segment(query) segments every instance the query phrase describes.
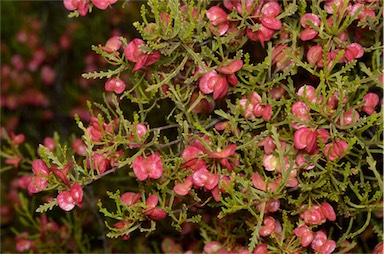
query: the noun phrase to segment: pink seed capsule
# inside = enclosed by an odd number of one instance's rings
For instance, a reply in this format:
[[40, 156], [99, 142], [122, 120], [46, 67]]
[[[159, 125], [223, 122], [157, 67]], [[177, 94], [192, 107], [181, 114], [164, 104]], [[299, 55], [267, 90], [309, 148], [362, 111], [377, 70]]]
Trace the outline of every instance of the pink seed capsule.
[[364, 103], [364, 104], [362, 108], [363, 111], [370, 115], [376, 112], [374, 109], [379, 103], [379, 99], [380, 99], [378, 95], [374, 93], [368, 93], [363, 97]]
[[105, 46], [102, 47], [103, 50], [108, 53], [112, 53], [119, 50], [122, 44], [122, 42], [120, 41], [118, 36], [113, 36], [106, 42]]
[[143, 181], [147, 179], [148, 178], [157, 179], [161, 177], [163, 173], [163, 166], [161, 158], [158, 154], [152, 154], [146, 158], [139, 156], [134, 159], [132, 166], [133, 169], [135, 174], [139, 181]]
[[140, 198], [140, 193], [128, 192], [126, 192], [122, 194], [120, 198], [123, 203], [128, 206], [130, 206], [136, 204]]
[[319, 33], [315, 30], [310, 28], [305, 28], [301, 33], [300, 35], [300, 39], [303, 41], [307, 41], [311, 40], [317, 36], [318, 34]]
[[110, 6], [111, 5], [117, 2], [117, 0], [91, 0], [91, 1], [95, 7], [96, 6], [99, 9], [104, 10]]
[[307, 53], [307, 60], [311, 65], [316, 66], [316, 65], [320, 67], [319, 64], [322, 60], [323, 58], [323, 50], [322, 46], [318, 45], [315, 45], [310, 48]]
[[105, 84], [105, 90], [108, 91], [112, 91], [116, 93], [116, 94], [120, 94], [125, 91], [126, 85], [124, 81], [123, 81], [119, 78], [110, 78]]
[[321, 21], [319, 17], [316, 15], [312, 13], [307, 13], [303, 15], [300, 20], [300, 24], [305, 28], [310, 28], [312, 27], [308, 24], [313, 23], [316, 27], [320, 26]]
[[276, 17], [281, 13], [281, 9], [280, 5], [276, 2], [272, 1], [273, 2], [268, 2], [264, 4], [261, 10], [263, 17]]
[[321, 211], [326, 218], [330, 221], [335, 221], [336, 219], [336, 215], [333, 208], [329, 203], [325, 202], [323, 202], [320, 207]]
[[183, 196], [187, 195], [188, 193], [191, 189], [193, 184], [192, 179], [193, 178], [189, 176], [184, 182], [180, 183], [175, 185], [173, 189], [174, 190], [176, 194]]

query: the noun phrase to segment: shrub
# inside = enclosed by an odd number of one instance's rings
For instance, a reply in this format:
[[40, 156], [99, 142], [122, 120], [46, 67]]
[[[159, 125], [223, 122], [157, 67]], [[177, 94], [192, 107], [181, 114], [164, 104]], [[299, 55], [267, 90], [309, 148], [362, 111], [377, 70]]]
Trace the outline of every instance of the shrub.
[[[103, 101], [88, 101], [90, 115], [87, 119], [76, 114], [75, 119], [82, 136], [59, 138], [59, 132], [39, 146], [37, 156], [25, 142], [23, 133], [18, 135], [2, 129], [2, 153], [5, 174], [11, 170], [20, 170], [9, 184], [8, 201], [14, 203], [18, 216], [13, 227], [17, 251], [62, 252], [109, 252], [302, 253], [365, 252], [382, 253], [382, 202], [383, 198], [382, 161], [382, 48], [383, 8], [378, 1], [222, 1], [176, 1], [151, 0], [141, 8], [142, 21], [132, 22], [141, 38], [128, 38], [122, 35], [112, 35], [109, 40], [91, 47], [107, 63], [104, 69], [87, 72], [81, 76], [87, 80], [102, 79], [105, 83]], [[65, 1], [64, 6], [71, 12], [70, 16], [98, 15], [97, 9], [117, 8], [114, 1]], [[10, 209], [10, 204], [3, 204], [2, 210]]]

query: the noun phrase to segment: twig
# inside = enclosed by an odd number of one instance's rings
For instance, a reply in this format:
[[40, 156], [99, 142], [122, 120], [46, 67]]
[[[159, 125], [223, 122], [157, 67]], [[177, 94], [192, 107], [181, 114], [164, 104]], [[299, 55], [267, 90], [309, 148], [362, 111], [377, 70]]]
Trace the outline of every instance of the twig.
[[88, 185], [97, 180], [98, 180], [103, 177], [110, 174], [115, 172], [118, 168], [119, 167], [115, 167], [113, 168], [108, 170], [101, 174], [95, 176], [91, 179], [87, 181], [82, 185], [85, 185], [83, 186]]

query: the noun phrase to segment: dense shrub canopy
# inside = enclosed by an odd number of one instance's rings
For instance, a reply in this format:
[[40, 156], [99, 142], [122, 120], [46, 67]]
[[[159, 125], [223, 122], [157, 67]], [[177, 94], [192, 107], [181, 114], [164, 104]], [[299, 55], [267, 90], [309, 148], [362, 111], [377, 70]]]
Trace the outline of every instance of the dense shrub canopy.
[[[2, 30], [2, 116], [1, 181], [2, 249], [6, 252], [77, 252], [254, 253], [354, 253], [359, 252], [382, 253], [383, 242], [382, 104], [383, 75], [382, 54], [383, 8], [377, 0], [275, 1], [252, 0], [234, 1], [151, 0], [145, 3], [92, 0], [64, 0], [60, 6], [53, 4], [38, 11], [33, 4], [24, 4], [30, 11], [28, 24], [22, 23], [14, 5], [7, 3], [8, 16], [15, 23]], [[65, 16], [64, 7], [72, 19], [57, 22], [56, 15]], [[46, 15], [40, 20], [39, 11]]]

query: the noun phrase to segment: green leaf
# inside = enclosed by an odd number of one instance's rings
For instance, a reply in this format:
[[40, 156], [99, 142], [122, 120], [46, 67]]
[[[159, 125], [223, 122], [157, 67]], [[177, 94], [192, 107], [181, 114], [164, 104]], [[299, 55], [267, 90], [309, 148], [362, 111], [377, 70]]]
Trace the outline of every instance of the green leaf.
[[55, 199], [52, 201], [39, 206], [36, 210], [36, 212], [41, 213], [45, 213], [49, 210], [52, 210], [57, 204], [57, 200]]

